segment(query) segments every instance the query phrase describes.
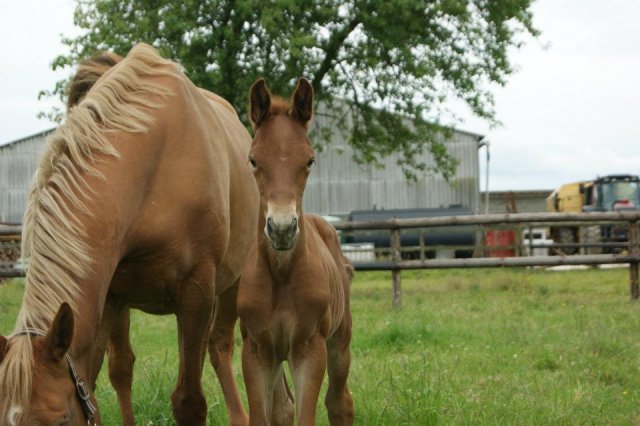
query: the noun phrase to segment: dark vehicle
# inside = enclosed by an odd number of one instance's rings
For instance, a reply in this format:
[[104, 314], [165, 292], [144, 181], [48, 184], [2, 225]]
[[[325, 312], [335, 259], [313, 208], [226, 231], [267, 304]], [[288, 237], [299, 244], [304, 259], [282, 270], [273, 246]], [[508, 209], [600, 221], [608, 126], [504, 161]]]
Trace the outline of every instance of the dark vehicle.
[[[476, 239], [476, 230], [474, 226], [448, 226], [442, 227], [422, 228], [426, 258], [436, 258], [436, 251], [453, 251], [455, 258], [467, 258], [472, 257]], [[352, 211], [349, 216], [348, 221], [376, 221], [396, 218], [401, 219], [466, 215], [474, 214], [470, 209], [460, 206], [451, 206], [447, 208], [415, 209], [388, 209], [360, 210]], [[390, 232], [386, 230], [351, 233], [345, 236], [345, 243], [373, 243], [376, 248], [390, 248]], [[401, 247], [418, 247], [420, 243], [420, 229], [401, 229]], [[419, 250], [403, 251], [403, 258], [419, 258]]]
[[[631, 211], [640, 209], [640, 179], [638, 176], [626, 175], [612, 175], [598, 178], [594, 181], [594, 185], [584, 189], [586, 202], [583, 210], [586, 212], [593, 211], [603, 212], [604, 211]], [[614, 225], [600, 227], [600, 241], [609, 242], [624, 242], [628, 241], [628, 228], [625, 226]]]

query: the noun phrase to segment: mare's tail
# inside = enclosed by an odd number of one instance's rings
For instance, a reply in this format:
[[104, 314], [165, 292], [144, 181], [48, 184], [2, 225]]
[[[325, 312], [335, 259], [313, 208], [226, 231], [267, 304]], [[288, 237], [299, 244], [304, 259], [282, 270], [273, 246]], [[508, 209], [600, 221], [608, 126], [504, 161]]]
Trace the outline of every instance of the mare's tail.
[[83, 61], [78, 66], [78, 70], [71, 80], [67, 89], [68, 90], [67, 109], [71, 108], [79, 103], [99, 78], [115, 65], [123, 59], [117, 54], [107, 52], [103, 52]]

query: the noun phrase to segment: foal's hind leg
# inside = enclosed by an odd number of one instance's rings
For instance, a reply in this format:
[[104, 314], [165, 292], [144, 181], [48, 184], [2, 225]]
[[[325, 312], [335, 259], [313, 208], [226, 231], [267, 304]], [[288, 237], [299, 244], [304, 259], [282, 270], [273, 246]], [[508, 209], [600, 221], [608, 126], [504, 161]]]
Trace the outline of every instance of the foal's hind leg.
[[349, 313], [347, 313], [340, 327], [327, 342], [328, 360], [328, 368], [329, 384], [325, 400], [325, 404], [327, 408], [329, 419], [331, 425], [352, 425], [354, 421], [354, 415], [353, 400], [348, 388], [347, 380], [350, 364], [350, 349], [351, 331], [350, 326], [351, 322]]
[[215, 370], [223, 392], [229, 416], [229, 425], [248, 425], [249, 419], [243, 407], [237, 387], [232, 368], [232, 358], [234, 347], [234, 327], [238, 316], [236, 306], [238, 288], [236, 282], [234, 286], [226, 290], [216, 298], [214, 322], [208, 345], [210, 360]]
[[133, 367], [135, 360], [135, 356], [130, 345], [129, 328], [130, 330], [130, 309], [124, 309], [117, 318], [114, 323], [109, 337], [108, 350], [108, 364], [110, 381], [116, 392], [121, 413], [123, 426], [134, 426], [135, 424], [132, 406], [131, 394], [133, 375]]

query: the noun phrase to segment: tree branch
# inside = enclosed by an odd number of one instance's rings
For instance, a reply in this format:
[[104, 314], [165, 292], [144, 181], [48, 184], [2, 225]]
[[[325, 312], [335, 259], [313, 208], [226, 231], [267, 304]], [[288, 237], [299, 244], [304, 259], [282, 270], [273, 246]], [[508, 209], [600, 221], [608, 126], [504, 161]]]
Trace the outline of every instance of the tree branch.
[[326, 54], [319, 68], [315, 74], [312, 81], [312, 85], [315, 92], [319, 92], [320, 88], [321, 82], [325, 75], [330, 70], [333, 63], [336, 58], [338, 53], [344, 42], [361, 22], [357, 15], [353, 20], [340, 31], [333, 34], [330, 39], [325, 50]]

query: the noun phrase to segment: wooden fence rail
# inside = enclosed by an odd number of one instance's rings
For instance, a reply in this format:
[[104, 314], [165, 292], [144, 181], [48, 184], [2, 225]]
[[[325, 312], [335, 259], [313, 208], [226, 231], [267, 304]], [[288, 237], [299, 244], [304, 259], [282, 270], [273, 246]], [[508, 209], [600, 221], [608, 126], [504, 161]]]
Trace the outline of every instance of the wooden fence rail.
[[[456, 216], [404, 219], [392, 219], [381, 221], [357, 222], [339, 222], [334, 224], [336, 229], [344, 231], [359, 231], [388, 230], [390, 234], [390, 246], [391, 260], [379, 262], [355, 262], [354, 267], [358, 270], [387, 270], [392, 272], [392, 290], [394, 306], [402, 306], [401, 270], [417, 269], [464, 268], [549, 266], [568, 265], [629, 264], [631, 298], [636, 301], [640, 295], [638, 267], [640, 260], [640, 211], [619, 211], [617, 212], [583, 213], [535, 213]], [[618, 254], [554, 256], [498, 257], [480, 257], [464, 259], [439, 259], [425, 260], [423, 254], [423, 242], [421, 238], [421, 260], [403, 260], [400, 233], [401, 229], [467, 225], [516, 225], [521, 226], [525, 224], [530, 228], [536, 225], [547, 225], [551, 223], [566, 225], [625, 223], [629, 225], [629, 232], [628, 253]], [[0, 278], [23, 276], [25, 271], [8, 264], [0, 264]], [[20, 226], [0, 226], [0, 236], [20, 235], [21, 230]], [[590, 245], [603, 247], [615, 245], [619, 247], [621, 243], [611, 244], [602, 243]], [[530, 249], [540, 247], [529, 243]]]
[[[504, 267], [619, 264], [628, 264], [630, 273], [630, 291], [632, 300], [638, 299], [640, 292], [638, 280], [638, 265], [640, 261], [640, 232], [637, 227], [640, 220], [640, 211], [620, 211], [614, 212], [580, 213], [534, 213], [436, 217], [408, 219], [392, 219], [381, 221], [359, 222], [339, 222], [334, 224], [336, 229], [344, 231], [360, 231], [387, 230], [391, 232], [390, 246], [391, 254], [391, 261], [379, 262], [354, 262], [355, 270], [390, 270], [392, 274], [393, 305], [400, 306], [402, 298], [400, 271], [404, 269], [422, 269]], [[488, 258], [413, 260], [402, 260], [399, 233], [401, 229], [420, 228], [465, 225], [526, 225], [530, 228], [535, 225], [547, 225], [551, 223], [566, 225], [625, 223], [629, 225], [629, 242], [622, 245], [628, 247], [628, 254], [537, 256]], [[601, 243], [590, 245], [603, 247], [620, 246], [620, 243], [612, 244]]]

